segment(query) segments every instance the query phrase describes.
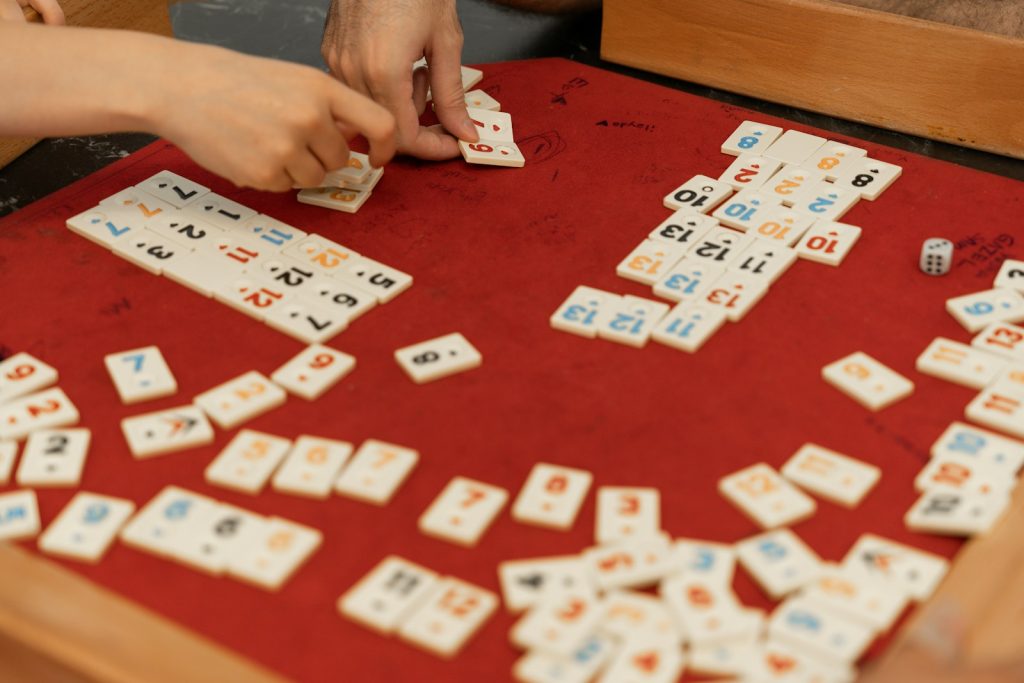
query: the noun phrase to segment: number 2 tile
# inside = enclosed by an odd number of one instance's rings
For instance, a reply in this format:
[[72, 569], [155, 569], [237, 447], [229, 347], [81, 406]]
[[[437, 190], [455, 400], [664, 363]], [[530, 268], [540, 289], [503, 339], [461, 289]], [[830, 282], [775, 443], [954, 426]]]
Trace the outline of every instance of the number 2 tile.
[[193, 402], [199, 407], [222, 429], [231, 429], [236, 426], [283, 404], [286, 400], [286, 392], [257, 371], [251, 371], [196, 396]]

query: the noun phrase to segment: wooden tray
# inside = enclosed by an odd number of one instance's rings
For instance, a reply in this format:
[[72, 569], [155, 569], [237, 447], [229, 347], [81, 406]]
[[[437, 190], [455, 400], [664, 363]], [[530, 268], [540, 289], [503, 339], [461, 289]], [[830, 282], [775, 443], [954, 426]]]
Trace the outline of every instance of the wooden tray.
[[601, 55], [607, 60], [746, 95], [937, 140], [1024, 159], [1024, 40], [820, 0], [605, 0]]

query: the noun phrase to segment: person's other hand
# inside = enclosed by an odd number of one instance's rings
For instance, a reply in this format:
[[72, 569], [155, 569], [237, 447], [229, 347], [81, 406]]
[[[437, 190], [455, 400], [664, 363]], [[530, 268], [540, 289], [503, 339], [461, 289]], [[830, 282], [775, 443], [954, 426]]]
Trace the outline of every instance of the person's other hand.
[[65, 17], [62, 9], [57, 0], [0, 0], [0, 21], [25, 21], [24, 8], [30, 6], [42, 16], [44, 23], [51, 25], [65, 25]]
[[[447, 159], [460, 155], [456, 137], [473, 143], [480, 138], [467, 114], [461, 78], [461, 55], [463, 39], [454, 0], [332, 0], [322, 44], [322, 54], [333, 74], [355, 90], [368, 95], [391, 111], [397, 123], [397, 151], [424, 159]], [[440, 126], [420, 126], [419, 117], [425, 108], [428, 85]], [[413, 72], [412, 64], [425, 55], [428, 65]]]
[[153, 65], [163, 77], [151, 76], [152, 87], [160, 93], [148, 116], [156, 132], [174, 142], [201, 165], [239, 185], [274, 191], [322, 185], [325, 174], [343, 166], [349, 158], [348, 140], [360, 133], [370, 142], [370, 162], [378, 168], [391, 159], [395, 151], [395, 122], [388, 110], [316, 69], [285, 62], [248, 56], [218, 48], [183, 44], [166, 66]]

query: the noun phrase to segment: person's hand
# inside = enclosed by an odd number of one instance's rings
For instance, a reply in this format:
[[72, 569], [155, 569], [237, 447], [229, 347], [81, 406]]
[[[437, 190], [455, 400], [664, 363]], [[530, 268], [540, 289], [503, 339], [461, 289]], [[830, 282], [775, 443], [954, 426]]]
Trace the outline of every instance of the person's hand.
[[0, 0], [0, 21], [25, 21], [24, 8], [30, 6], [42, 16], [44, 23], [51, 25], [65, 25], [65, 16], [57, 0]]
[[[479, 137], [466, 109], [461, 78], [461, 55], [463, 36], [453, 0], [332, 0], [322, 44], [322, 54], [332, 73], [349, 86], [371, 97], [394, 114], [397, 126], [397, 148], [399, 152], [425, 159], [440, 160], [454, 157], [460, 154], [456, 138], [476, 143]], [[419, 116], [424, 110], [428, 85], [440, 126], [423, 127], [419, 123]], [[413, 72], [412, 64], [425, 55], [428, 65]]]
[[217, 48], [182, 43], [173, 59], [165, 59], [153, 66], [159, 71], [146, 77], [157, 94], [148, 105], [147, 119], [156, 133], [176, 143], [199, 164], [241, 186], [276, 191], [321, 185], [326, 174], [346, 164], [349, 154], [347, 140], [361, 133], [370, 142], [370, 162], [377, 168], [391, 159], [395, 151], [395, 122], [388, 110], [316, 69], [279, 61], [248, 56]]

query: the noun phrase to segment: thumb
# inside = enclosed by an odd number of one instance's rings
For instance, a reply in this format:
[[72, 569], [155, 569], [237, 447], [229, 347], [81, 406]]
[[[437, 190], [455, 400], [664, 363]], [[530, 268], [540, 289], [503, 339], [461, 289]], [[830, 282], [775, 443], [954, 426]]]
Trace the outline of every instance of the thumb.
[[435, 46], [430, 55], [429, 70], [431, 93], [434, 104], [434, 109], [439, 121], [450, 133], [460, 139], [471, 142], [479, 141], [479, 135], [467, 112], [461, 77], [461, 40], [446, 43], [442, 46]]

